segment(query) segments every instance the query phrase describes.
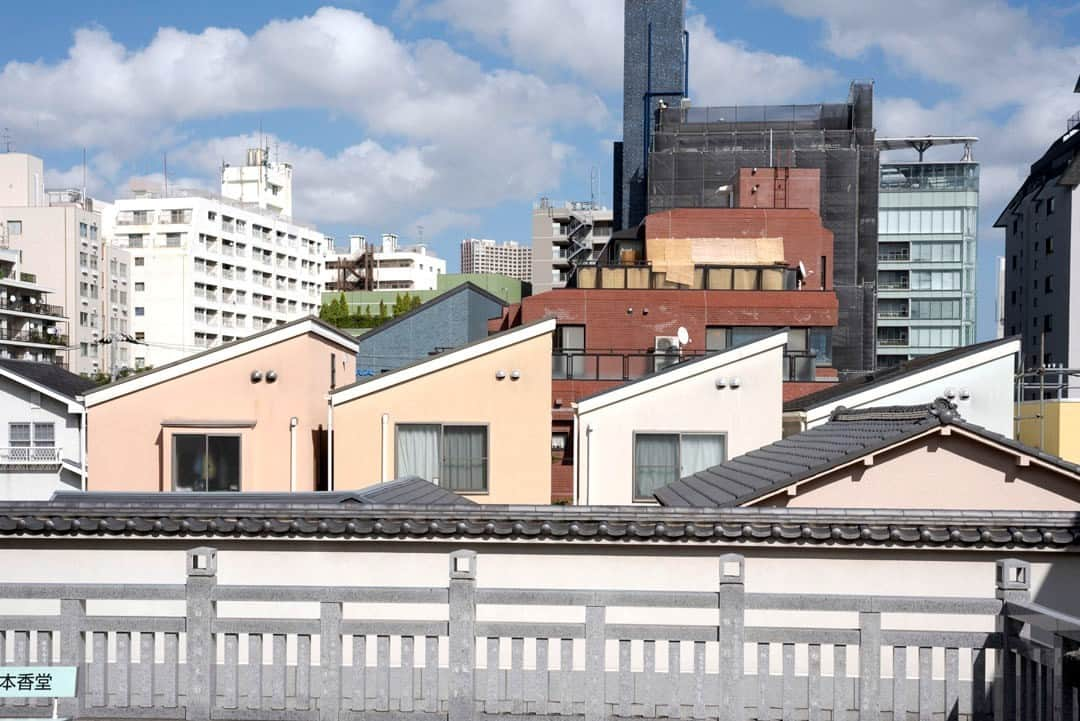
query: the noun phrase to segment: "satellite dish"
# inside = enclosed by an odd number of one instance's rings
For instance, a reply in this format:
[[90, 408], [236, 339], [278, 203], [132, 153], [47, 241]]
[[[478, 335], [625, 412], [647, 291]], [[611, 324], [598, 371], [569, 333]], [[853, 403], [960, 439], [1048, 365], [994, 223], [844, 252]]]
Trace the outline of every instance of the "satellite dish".
[[690, 342], [690, 338], [687, 329], [684, 327], [679, 327], [677, 331], [677, 337], [680, 345], [685, 345]]

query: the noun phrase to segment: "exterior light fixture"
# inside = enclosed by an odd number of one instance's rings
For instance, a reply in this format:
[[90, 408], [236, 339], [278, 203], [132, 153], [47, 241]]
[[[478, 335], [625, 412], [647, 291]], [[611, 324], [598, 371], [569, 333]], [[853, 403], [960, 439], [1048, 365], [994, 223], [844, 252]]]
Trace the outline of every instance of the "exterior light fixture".
[[506, 378], [506, 373], [505, 371], [500, 369], [496, 371], [495, 376], [496, 380], [502, 380]]
[[728, 383], [727, 379], [723, 377], [718, 377], [715, 382], [716, 389], [722, 389], [727, 387]]
[[646, 306], [645, 308], [643, 308], [642, 313], [643, 315], [647, 315], [649, 314], [649, 310]]
[[262, 379], [262, 374], [259, 370], [255, 370], [251, 372], [250, 379], [252, 383], [259, 383]]
[[270, 370], [266, 372], [265, 378], [267, 383], [274, 383], [278, 379], [278, 375], [275, 370]]
[[732, 389], [740, 387], [741, 383], [741, 379], [738, 377], [732, 377], [729, 384]]
[[520, 379], [521, 375], [521, 373], [519, 370], [515, 369], [516, 370], [512, 370], [510, 376], [511, 380], [516, 380]]
[[965, 401], [970, 399], [971, 395], [969, 390], [965, 388], [961, 388], [959, 391], [959, 399]]
[[950, 399], [950, 400], [956, 397], [956, 391], [951, 388], [947, 388], [944, 393], [945, 398]]
[[628, 315], [631, 315], [633, 313], [633, 309], [632, 307], [628, 307], [626, 312], [627, 312]]

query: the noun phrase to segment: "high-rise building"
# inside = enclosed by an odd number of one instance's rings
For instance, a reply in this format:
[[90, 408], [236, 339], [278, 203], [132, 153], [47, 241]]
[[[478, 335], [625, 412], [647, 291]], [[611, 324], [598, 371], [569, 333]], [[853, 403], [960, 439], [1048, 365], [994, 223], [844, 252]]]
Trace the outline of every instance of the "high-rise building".
[[676, 105], [687, 93], [687, 62], [688, 38], [685, 28], [685, 0], [624, 0], [624, 47], [623, 140], [614, 145], [613, 187], [614, 229], [636, 227], [648, 212], [646, 181], [650, 127], [655, 110], [663, 102]]
[[131, 332], [140, 345], [131, 344], [132, 367], [157, 366], [317, 311], [320, 303], [327, 238], [315, 228], [292, 221], [288, 175], [265, 164], [265, 155], [249, 151], [248, 160], [255, 163], [254, 170], [222, 173], [222, 195], [187, 189], [134, 188], [134, 197], [118, 200], [105, 211], [104, 223], [110, 243], [130, 252]]
[[[1005, 335], [1021, 335], [1024, 370], [1035, 372], [1045, 366], [1062, 365], [1068, 368], [1080, 368], [1080, 312], [1075, 301], [1080, 298], [1080, 252], [1074, 253], [1072, 247], [1073, 234], [1080, 225], [1080, 127], [1080, 112], [1068, 119], [1067, 129], [1030, 168], [1030, 173], [996, 221], [994, 226], [1005, 229]], [[1077, 393], [1066, 388], [1062, 394], [1073, 398]], [[1038, 393], [1034, 390], [1028, 390], [1027, 398]], [[1059, 391], [1056, 387], [1051, 393], [1056, 397]]]
[[349, 251], [328, 256], [323, 276], [325, 289], [342, 291], [357, 290], [390, 291], [429, 291], [438, 288], [438, 278], [446, 273], [446, 261], [429, 253], [425, 245], [407, 246], [400, 245], [398, 235], [391, 233], [383, 233], [379, 244], [368, 243], [364, 235], [351, 235]]
[[468, 238], [461, 240], [461, 273], [495, 273], [509, 276], [525, 282], [530, 282], [532, 277], [532, 247], [522, 245], [515, 241], [497, 242], [489, 239]]
[[[877, 147], [883, 151], [910, 149], [918, 151], [918, 161], [881, 162], [879, 197], [878, 246], [877, 367], [891, 366], [909, 359], [975, 343], [976, 295], [975, 278], [979, 189], [979, 164], [972, 159], [971, 147], [977, 137], [921, 137], [878, 138]], [[957, 162], [924, 161], [924, 152], [935, 145], [963, 144], [963, 157]]]
[[[874, 140], [872, 83], [852, 83], [846, 102], [803, 105], [733, 107], [690, 107], [688, 102], [657, 108], [647, 169], [648, 213], [672, 209], [705, 207], [722, 208], [732, 206], [740, 171], [763, 168], [814, 169], [820, 171], [820, 214], [826, 228], [834, 234], [835, 261], [831, 271], [841, 313], [833, 338], [833, 362], [842, 375], [865, 373], [875, 367], [875, 283], [877, 271], [878, 153]], [[763, 191], [759, 181], [737, 196], [741, 208], [754, 207], [754, 195]]]
[[44, 165], [40, 158], [24, 153], [0, 153], [0, 226], [6, 246], [21, 252], [22, 272], [30, 272], [40, 285], [52, 291], [50, 302], [62, 308], [69, 318], [67, 344], [58, 355], [72, 372], [86, 374], [103, 372], [108, 369], [100, 341], [105, 337], [105, 309], [102, 271], [108, 250], [101, 239], [102, 217], [97, 204], [78, 189], [46, 190], [44, 183]]
[[0, 247], [0, 358], [50, 363], [62, 366], [66, 364], [65, 354], [69, 339], [66, 332], [67, 322], [64, 308], [49, 302], [50, 290], [38, 284], [36, 275], [25, 271], [21, 262], [22, 251]]
[[613, 213], [611, 209], [598, 206], [591, 201], [578, 201], [556, 204], [543, 197], [534, 207], [532, 218], [532, 269], [531, 276], [534, 295], [553, 289], [565, 287], [573, 263], [587, 263], [596, 259], [600, 251], [610, 239], [613, 231]]

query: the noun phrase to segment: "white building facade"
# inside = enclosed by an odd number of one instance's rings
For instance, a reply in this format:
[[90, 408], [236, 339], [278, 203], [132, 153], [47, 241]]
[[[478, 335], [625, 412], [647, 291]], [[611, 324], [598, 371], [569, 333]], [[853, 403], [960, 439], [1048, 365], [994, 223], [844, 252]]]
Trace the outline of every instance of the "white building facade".
[[49, 302], [50, 290], [38, 284], [36, 276], [22, 270], [20, 251], [6, 248], [0, 250], [0, 358], [40, 362], [64, 366], [68, 342], [67, 325], [64, 309]]
[[522, 245], [515, 241], [498, 242], [489, 239], [468, 238], [461, 240], [460, 258], [462, 274], [500, 274], [509, 276], [525, 282], [532, 282], [532, 247]]
[[437, 290], [439, 276], [446, 274], [446, 261], [429, 253], [424, 245], [400, 246], [398, 234], [383, 233], [378, 245], [369, 244], [364, 235], [351, 235], [348, 253], [337, 253], [329, 258], [323, 277], [327, 289], [346, 290], [359, 289], [396, 291], [423, 290]]
[[[128, 252], [132, 338], [130, 361], [133, 368], [161, 365], [194, 353], [318, 311], [328, 239], [315, 228], [294, 222], [281, 211], [291, 211], [291, 203], [259, 205], [199, 191], [181, 190], [164, 194], [142, 191], [132, 198], [119, 200], [105, 212], [104, 224], [111, 243]], [[225, 174], [222, 189], [241, 197], [251, 197], [256, 191], [229, 182]], [[279, 199], [290, 196], [291, 190], [280, 188], [276, 194], [266, 189], [264, 195]]]

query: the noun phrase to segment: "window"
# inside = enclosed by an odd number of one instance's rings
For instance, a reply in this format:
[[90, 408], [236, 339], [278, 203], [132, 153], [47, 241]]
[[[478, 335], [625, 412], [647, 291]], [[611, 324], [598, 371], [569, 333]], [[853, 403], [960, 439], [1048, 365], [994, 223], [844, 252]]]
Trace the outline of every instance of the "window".
[[398, 477], [415, 476], [428, 480], [446, 489], [461, 492], [488, 492], [488, 430], [486, 426], [460, 426], [429, 424], [398, 424], [396, 428], [396, 473]]
[[[1044, 279], [1044, 293], [1048, 294], [1053, 292], [1053, 274], [1048, 274]], [[1036, 282], [1036, 289], [1037, 287], [1037, 280]]]
[[140, 306], [135, 306], [134, 311], [135, 316], [144, 316], [145, 314], [145, 308]]
[[134, 334], [136, 341], [140, 341], [141, 342], [145, 340], [145, 332], [139, 331]]
[[79, 233], [80, 237], [85, 238], [88, 236], [88, 224], [80, 222], [79, 225]]
[[16, 448], [31, 447], [31, 423], [19, 423], [9, 423], [9, 447]]
[[658, 433], [636, 433], [634, 439], [634, 501], [652, 500], [654, 492], [663, 485], [722, 463], [726, 455], [726, 437], [722, 434]]
[[49, 423], [33, 423], [33, 447], [45, 447], [50, 448], [55, 447], [55, 423], [47, 422]]
[[135, 357], [134, 362], [136, 369], [141, 369], [146, 366], [145, 357]]
[[721, 351], [726, 349], [729, 345], [728, 336], [729, 338], [729, 329], [725, 327], [706, 327], [706, 352], [708, 353]]
[[1054, 251], [1054, 240], [1053, 236], [1048, 236], [1045, 241], [1045, 255], [1052, 255]]
[[553, 378], [566, 378], [583, 377], [585, 373], [585, 359], [583, 355], [585, 348], [585, 326], [579, 325], [559, 325], [556, 329], [553, 341]]
[[22, 235], [22, 224], [21, 220], [8, 220], [7, 223], [7, 232], [9, 236], [18, 235]]
[[1010, 292], [1010, 304], [1012, 305], [1016, 305], [1016, 291], [1014, 290]]
[[1053, 214], [1055, 210], [1055, 197], [1048, 197], [1046, 203], [1046, 215], [1048, 216]]
[[145, 291], [145, 282], [134, 282], [134, 292], [141, 292]]
[[231, 435], [178, 434], [173, 436], [172, 470], [173, 474], [173, 489], [177, 491], [240, 491], [240, 436]]
[[133, 264], [137, 267], [142, 267], [145, 263], [145, 258], [140, 256], [134, 258]]
[[1043, 316], [1043, 332], [1050, 332], [1052, 329], [1052, 317], [1049, 313]]
[[1017, 257], [1015, 254], [1011, 256], [1011, 267], [1013, 270], [1017, 269]]

